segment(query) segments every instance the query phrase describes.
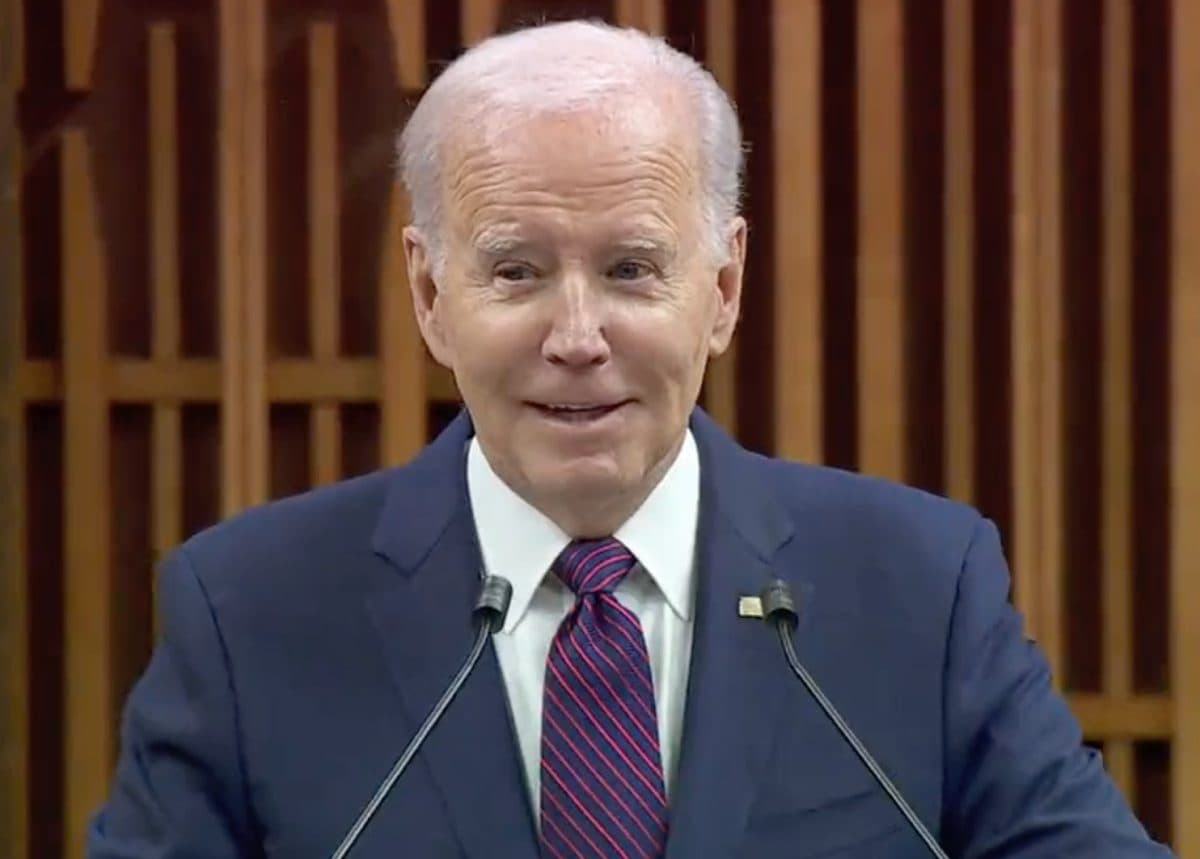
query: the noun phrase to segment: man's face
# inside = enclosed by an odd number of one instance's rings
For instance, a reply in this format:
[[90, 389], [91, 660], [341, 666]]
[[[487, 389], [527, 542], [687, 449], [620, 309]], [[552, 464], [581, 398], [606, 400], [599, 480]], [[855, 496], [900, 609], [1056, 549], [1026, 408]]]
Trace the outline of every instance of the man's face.
[[715, 259], [705, 238], [695, 152], [682, 128], [648, 100], [616, 116], [582, 112], [533, 118], [486, 146], [462, 136], [445, 159], [445, 269], [435, 285], [426, 238], [410, 229], [404, 237], [410, 277], [421, 331], [436, 360], [452, 370], [490, 463], [511, 487], [538, 506], [645, 496], [675, 456], [701, 385], [707, 358], [726, 349], [737, 319], [745, 236], [741, 218], [728, 225], [728, 259]]

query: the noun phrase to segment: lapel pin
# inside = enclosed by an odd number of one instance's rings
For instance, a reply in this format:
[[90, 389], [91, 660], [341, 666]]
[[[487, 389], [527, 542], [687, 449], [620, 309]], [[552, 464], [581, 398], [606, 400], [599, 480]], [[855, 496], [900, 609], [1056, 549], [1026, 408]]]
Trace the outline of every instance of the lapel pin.
[[750, 618], [761, 619], [764, 617], [761, 597], [752, 595], [744, 595], [739, 597], [738, 602], [738, 615], [742, 618]]

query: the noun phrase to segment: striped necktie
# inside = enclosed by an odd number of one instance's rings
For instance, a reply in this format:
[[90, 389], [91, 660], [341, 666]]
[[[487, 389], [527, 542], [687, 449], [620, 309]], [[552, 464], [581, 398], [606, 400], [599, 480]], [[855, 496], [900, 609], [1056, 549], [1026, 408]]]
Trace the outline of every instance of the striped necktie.
[[637, 617], [617, 600], [614, 590], [634, 566], [635, 558], [618, 540], [610, 539], [574, 542], [558, 557], [553, 570], [576, 595], [576, 605], [560, 626], [552, 643], [545, 676], [541, 771], [541, 813], [543, 854], [549, 859], [580, 857], [616, 857], [623, 859], [657, 859], [664, 856], [667, 832], [667, 809], [650, 664], [645, 640]]

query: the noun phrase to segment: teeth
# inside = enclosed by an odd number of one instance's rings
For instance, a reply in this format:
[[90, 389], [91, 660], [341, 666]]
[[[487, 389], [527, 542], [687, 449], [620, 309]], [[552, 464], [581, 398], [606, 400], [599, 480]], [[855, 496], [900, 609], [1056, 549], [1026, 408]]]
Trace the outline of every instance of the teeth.
[[550, 405], [549, 408], [556, 411], [569, 411], [574, 412], [589, 411], [601, 408], [600, 406], [570, 405]]

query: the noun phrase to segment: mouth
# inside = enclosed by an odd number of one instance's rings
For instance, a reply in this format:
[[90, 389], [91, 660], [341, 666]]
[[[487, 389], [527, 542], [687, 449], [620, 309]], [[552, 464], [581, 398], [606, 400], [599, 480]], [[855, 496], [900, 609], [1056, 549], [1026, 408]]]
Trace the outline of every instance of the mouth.
[[528, 404], [545, 418], [560, 424], [582, 426], [599, 422], [618, 412], [631, 401], [624, 400], [610, 403], [543, 403], [529, 402]]

